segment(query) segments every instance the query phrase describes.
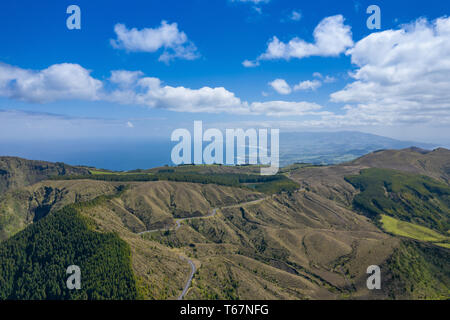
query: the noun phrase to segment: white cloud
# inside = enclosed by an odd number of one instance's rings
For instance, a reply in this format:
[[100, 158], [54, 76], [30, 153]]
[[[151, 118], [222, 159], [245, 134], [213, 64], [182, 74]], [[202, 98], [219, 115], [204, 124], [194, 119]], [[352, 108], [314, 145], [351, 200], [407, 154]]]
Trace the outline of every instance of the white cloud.
[[293, 10], [290, 16], [290, 19], [294, 21], [300, 21], [302, 17], [302, 14], [298, 11]]
[[136, 83], [139, 78], [143, 76], [143, 73], [140, 71], [132, 71], [120, 70], [116, 70], [111, 72], [111, 76], [109, 79], [110, 82], [117, 84], [123, 87], [128, 87]]
[[259, 62], [257, 61], [244, 60], [242, 63], [243, 66], [249, 68], [259, 66]]
[[294, 91], [305, 90], [315, 90], [320, 87], [321, 87], [322, 84], [321, 81], [317, 80], [308, 80], [301, 82], [294, 86]]
[[325, 83], [332, 83], [337, 81], [338, 80], [334, 77], [327, 75], [323, 81]]
[[324, 77], [321, 73], [317, 72], [314, 72], [313, 75], [314, 78], [317, 78], [323, 80], [324, 83], [332, 83], [336, 81], [337, 79], [334, 77], [327, 75]]
[[[303, 81], [299, 83], [292, 88], [284, 79], [276, 79], [268, 84], [278, 93], [285, 95], [291, 94], [292, 90], [296, 91], [307, 90], [315, 90], [322, 86], [322, 82], [316, 79], [314, 80], [309, 80]], [[319, 73], [315, 73], [315, 77], [322, 78], [324, 77]], [[332, 78], [327, 76], [324, 80], [324, 82], [326, 81], [330, 82]]]
[[318, 72], [314, 72], [313, 75], [313, 77], [322, 79], [323, 77], [323, 75], [322, 74]]
[[[117, 88], [108, 94], [105, 98], [106, 100], [125, 104], [134, 104], [147, 106], [153, 108], [159, 108], [179, 112], [202, 113], [225, 113], [245, 115], [262, 115], [275, 116], [298, 115], [318, 115], [323, 113], [317, 111], [323, 107], [317, 104], [308, 102], [282, 101], [252, 102], [243, 101], [233, 93], [222, 87], [210, 88], [212, 87], [204, 87], [197, 89], [193, 89], [182, 87], [174, 87], [162, 84], [161, 80], [157, 78], [140, 76], [132, 86], [124, 86], [116, 82]], [[274, 89], [283, 90], [290, 90], [289, 85], [282, 79], [278, 79], [272, 82]], [[123, 77], [128, 85], [128, 77]], [[115, 70], [111, 73], [116, 74]]]
[[0, 96], [31, 102], [36, 102], [41, 103], [64, 99], [98, 100], [98, 96], [99, 92], [102, 87], [102, 82], [91, 77], [89, 71], [77, 64], [64, 63], [52, 65], [48, 68], [39, 71], [27, 70], [5, 64], [0, 64]]
[[388, 30], [381, 32], [373, 33], [361, 40], [351, 49], [347, 53], [358, 69], [351, 75], [354, 81], [341, 90], [332, 94], [331, 99], [335, 102], [347, 103], [346, 114], [335, 120], [351, 123], [383, 124], [412, 123], [450, 124], [450, 18], [441, 18], [432, 22], [422, 19], [408, 25], [404, 25], [398, 30]]
[[269, 42], [265, 53], [259, 56], [258, 60], [264, 60], [283, 59], [288, 60], [292, 58], [296, 58], [301, 59], [307, 57], [313, 56], [334, 57], [338, 56], [353, 45], [352, 35], [350, 26], [344, 25], [344, 18], [341, 14], [323, 19], [315, 29], [313, 34], [315, 42], [310, 44], [302, 39], [296, 37], [292, 39], [287, 43], [282, 42], [275, 35]]
[[124, 49], [133, 52], [155, 52], [161, 49], [165, 51], [160, 55], [159, 60], [167, 63], [171, 60], [176, 58], [189, 60], [193, 60], [199, 57], [196, 46], [190, 41], [185, 33], [178, 30], [178, 26], [176, 22], [170, 24], [163, 20], [158, 28], [146, 28], [139, 30], [135, 28], [129, 29], [123, 24], [116, 24], [114, 28], [117, 38], [110, 41], [113, 47], [119, 49]]
[[134, 126], [132, 122], [128, 121], [126, 124], [127, 127], [130, 128], [134, 128]]
[[284, 79], [275, 79], [274, 81], [270, 82], [269, 83], [269, 84], [274, 90], [280, 94], [286, 95], [291, 93], [291, 91], [292, 91], [290, 87]]
[[224, 113], [248, 115], [252, 114], [277, 116], [288, 115], [301, 115], [321, 109], [319, 105], [307, 102], [281, 101], [255, 102], [250, 103], [239, 98], [233, 93], [222, 87], [202, 87], [198, 89], [192, 89], [181, 86], [175, 87], [167, 85], [163, 85], [160, 79], [153, 77], [148, 77], [139, 71], [115, 70], [108, 79], [101, 81], [91, 77], [89, 71], [78, 65], [65, 63], [53, 65], [46, 69], [38, 71], [31, 71], [0, 63], [0, 97], [31, 102], [37, 102], [41, 103], [62, 100], [98, 100], [130, 105], [139, 105], [179, 112], [202, 113]]

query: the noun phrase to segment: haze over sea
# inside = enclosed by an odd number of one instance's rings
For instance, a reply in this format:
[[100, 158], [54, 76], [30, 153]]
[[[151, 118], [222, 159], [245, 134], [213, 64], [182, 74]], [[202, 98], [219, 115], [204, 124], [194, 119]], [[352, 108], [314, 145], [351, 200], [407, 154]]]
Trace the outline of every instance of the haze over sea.
[[[21, 140], [0, 140], [0, 156], [15, 156], [33, 160], [43, 160], [53, 162], [62, 162], [73, 165], [82, 165], [118, 171], [123, 171], [137, 169], [145, 169], [167, 165], [173, 165], [171, 158], [171, 149], [179, 142], [172, 142], [169, 138], [165, 139], [159, 138], [110, 138], [86, 139], [51, 139]], [[293, 132], [280, 134], [280, 162], [281, 166], [299, 162], [318, 164], [334, 164], [349, 161], [376, 150], [385, 149], [400, 149], [414, 146], [429, 150], [439, 147], [449, 147], [449, 144], [434, 144], [397, 140], [367, 133], [344, 131], [346, 132]], [[209, 144], [204, 142], [203, 147]]]
[[171, 161], [170, 157], [172, 145], [171, 141], [155, 140], [108, 139], [96, 140], [83, 139], [81, 140], [48, 140], [36, 142], [22, 141], [16, 141], [12, 142], [0, 141], [0, 154], [4, 156], [16, 156], [28, 159], [37, 160], [43, 160], [53, 162], [62, 162], [73, 165], [83, 165], [119, 171], [126, 170], [149, 168], [159, 166], [170, 165]]

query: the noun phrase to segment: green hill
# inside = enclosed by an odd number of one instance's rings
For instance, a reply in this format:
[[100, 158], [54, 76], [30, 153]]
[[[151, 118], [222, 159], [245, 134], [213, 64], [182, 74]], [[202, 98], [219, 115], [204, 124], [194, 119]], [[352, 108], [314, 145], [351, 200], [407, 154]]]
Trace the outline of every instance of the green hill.
[[[46, 299], [138, 299], [138, 293], [135, 279], [132, 270], [129, 246], [115, 234], [104, 234], [92, 231], [89, 226], [89, 221], [79, 215], [73, 207], [69, 206], [42, 219], [0, 245], [0, 299], [31, 299], [35, 300]], [[67, 277], [66, 270], [69, 265], [78, 265], [81, 270], [81, 290], [68, 290], [66, 284]]]
[[443, 234], [447, 234], [450, 226], [450, 187], [447, 185], [428, 177], [391, 170], [374, 168], [362, 170], [360, 175], [347, 177], [347, 179], [353, 186], [361, 191], [354, 199], [354, 205], [356, 209], [362, 211], [372, 218], [378, 219], [384, 214], [403, 221], [409, 222], [435, 230]]

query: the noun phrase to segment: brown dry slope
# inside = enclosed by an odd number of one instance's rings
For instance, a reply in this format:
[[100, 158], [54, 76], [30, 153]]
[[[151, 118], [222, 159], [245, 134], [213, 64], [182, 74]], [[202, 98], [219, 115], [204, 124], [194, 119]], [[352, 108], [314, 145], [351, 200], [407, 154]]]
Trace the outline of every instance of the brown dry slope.
[[132, 259], [133, 269], [145, 298], [152, 299], [175, 299], [180, 295], [190, 271], [190, 267], [186, 260], [179, 258], [184, 255], [182, 250], [161, 244], [138, 235], [139, 232], [164, 226], [174, 225], [176, 216], [206, 216], [214, 207], [233, 204], [245, 201], [251, 201], [263, 195], [240, 189], [210, 185], [158, 181], [141, 183], [137, 182], [128, 184], [128, 189], [119, 196], [101, 203], [96, 206], [83, 209], [82, 214], [94, 219], [99, 231], [106, 232], [115, 232], [130, 245], [132, 252]]
[[[310, 192], [301, 191], [291, 194], [277, 195], [258, 204], [222, 210], [221, 214], [211, 219], [195, 220], [172, 236], [202, 265], [193, 281], [193, 287], [188, 293], [187, 298], [294, 299], [342, 298], [350, 296], [354, 298], [368, 296], [365, 284], [367, 265], [383, 263], [398, 244], [397, 240], [383, 233], [376, 228], [364, 217], [358, 215]], [[191, 246], [183, 242], [183, 234], [196, 232], [205, 238]], [[340, 268], [346, 260], [358, 260], [353, 267]]]
[[350, 162], [334, 166], [318, 167], [309, 167], [303, 168], [290, 172], [290, 178], [299, 183], [302, 187], [327, 198], [338, 202], [345, 206], [350, 207], [353, 199], [357, 191], [353, 186], [344, 179], [346, 176], [357, 175], [362, 169], [375, 168], [392, 169], [412, 173], [425, 175], [444, 182], [448, 184], [450, 180], [450, 150], [440, 148], [433, 151], [426, 151], [415, 148], [400, 150], [385, 150], [371, 153]]
[[[450, 298], [447, 271], [437, 268], [448, 256], [448, 252], [434, 247], [427, 251], [431, 255], [423, 255], [419, 244], [412, 244], [383, 232], [367, 218], [351, 209], [353, 198], [358, 192], [345, 178], [373, 165], [425, 174], [447, 182], [450, 160], [448, 150], [440, 149], [430, 152], [413, 149], [400, 151], [380, 151], [338, 166], [296, 168], [287, 174], [301, 185], [298, 191], [267, 196], [247, 189], [195, 183], [159, 181], [149, 182], [104, 182], [88, 180], [44, 181], [28, 187], [7, 192], [1, 200], [0, 220], [18, 211], [23, 222], [19, 229], [45, 214], [44, 210], [54, 210], [68, 203], [85, 201], [100, 195], [113, 195], [81, 209], [82, 214], [93, 219], [98, 232], [115, 232], [130, 245], [132, 253], [132, 265], [144, 297], [148, 299], [175, 299], [180, 295], [189, 276], [191, 266], [179, 256], [189, 257], [198, 268], [185, 298], [192, 299], [268, 299], [419, 298]], [[383, 291], [369, 291], [366, 287], [367, 267], [375, 264], [383, 267]], [[183, 221], [180, 228], [172, 228], [177, 218], [194, 218]], [[411, 266], [413, 273], [406, 273], [414, 282], [407, 281], [401, 277]], [[144, 230], [171, 229], [141, 234]], [[219, 208], [216, 215], [208, 216], [213, 208]], [[200, 168], [214, 171], [213, 167]]]

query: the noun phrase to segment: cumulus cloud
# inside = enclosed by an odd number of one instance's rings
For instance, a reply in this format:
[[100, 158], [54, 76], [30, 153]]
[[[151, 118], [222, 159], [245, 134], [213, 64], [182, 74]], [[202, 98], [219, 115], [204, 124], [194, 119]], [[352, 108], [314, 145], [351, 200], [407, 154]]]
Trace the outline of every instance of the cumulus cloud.
[[347, 103], [345, 115], [340, 118], [333, 118], [338, 121], [374, 124], [381, 123], [387, 124], [402, 123], [432, 123], [438, 125], [450, 122], [450, 18], [440, 18], [431, 22], [424, 19], [420, 19], [410, 24], [402, 26], [399, 30], [389, 30], [371, 34], [358, 42], [347, 53], [357, 68], [351, 75], [354, 80], [343, 89], [330, 95], [333, 102]]
[[199, 55], [196, 47], [188, 38], [186, 34], [178, 29], [177, 23], [172, 23], [170, 24], [163, 20], [158, 28], [146, 28], [139, 30], [136, 28], [129, 29], [123, 24], [116, 24], [114, 28], [117, 38], [110, 41], [112, 46], [117, 49], [124, 49], [131, 52], [155, 52], [163, 48], [163, 53], [160, 55], [159, 60], [167, 63], [171, 60], [178, 58], [178, 59], [193, 60], [199, 57]]
[[[262, 115], [275, 116], [298, 115], [319, 115], [324, 114], [319, 110], [323, 107], [315, 103], [306, 102], [286, 101], [249, 102], [243, 101], [233, 93], [222, 87], [210, 88], [212, 87], [204, 87], [197, 89], [193, 89], [180, 86], [175, 87], [164, 85], [160, 79], [152, 77], [148, 77], [132, 72], [128, 76], [127, 71], [122, 70], [118, 71], [113, 71], [110, 79], [124, 79], [126, 85], [116, 82], [117, 88], [108, 93], [105, 99], [109, 101], [127, 104], [134, 104], [180, 112], [199, 113], [227, 113], [245, 115]], [[270, 83], [274, 89], [283, 92], [283, 89], [290, 91], [291, 89], [284, 79], [278, 79]], [[133, 78], [133, 85], [129, 86], [129, 78]], [[137, 75], [137, 79], [131, 76]]]
[[196, 89], [187, 88], [182, 86], [175, 87], [164, 84], [159, 78], [146, 76], [141, 71], [113, 70], [110, 77], [102, 81], [91, 77], [90, 71], [76, 64], [63, 63], [54, 65], [42, 70], [27, 70], [5, 64], [0, 64], [0, 97], [30, 102], [41, 103], [65, 100], [74, 100], [91, 101], [95, 100], [112, 102], [129, 105], [139, 105], [179, 112], [204, 113], [259, 114], [273, 115], [302, 114], [319, 109], [319, 105], [306, 102], [289, 102], [285, 101], [251, 102], [243, 101], [232, 92], [222, 87], [203, 87]]
[[0, 64], [0, 96], [31, 102], [45, 103], [57, 100], [66, 99], [99, 100], [99, 92], [102, 87], [102, 82], [90, 76], [90, 71], [77, 64], [64, 63], [62, 64], [56, 64], [39, 71], [23, 69], [5, 64]]
[[335, 57], [343, 53], [349, 48], [353, 46], [351, 27], [344, 24], [344, 17], [341, 15], [336, 15], [324, 19], [318, 24], [313, 33], [314, 39], [314, 43], [309, 43], [297, 37], [293, 38], [287, 43], [282, 42], [275, 36], [269, 41], [266, 52], [259, 56], [258, 60], [266, 60], [283, 59], [288, 60], [292, 58], [296, 58], [300, 59], [312, 56]]
[[291, 93], [292, 90], [291, 89], [287, 82], [283, 79], [275, 79], [274, 81], [270, 82], [269, 83], [269, 84], [274, 90], [280, 94], [286, 95]]
[[111, 76], [109, 79], [110, 82], [117, 84], [122, 87], [128, 87], [135, 84], [139, 78], [143, 76], [143, 72], [139, 71], [116, 70], [115, 70], [111, 72]]
[[294, 91], [305, 90], [315, 90], [320, 87], [321, 87], [322, 84], [321, 81], [317, 80], [308, 80], [301, 82], [294, 86]]
[[313, 77], [321, 79], [325, 83], [332, 83], [336, 81], [337, 79], [334, 77], [327, 75], [324, 77], [321, 73], [317, 72], [314, 72], [313, 75]]
[[150, 77], [142, 77], [135, 82], [135, 87], [123, 89], [123, 87], [119, 85], [117, 90], [110, 93], [107, 98], [110, 101], [128, 104], [135, 104], [147, 106], [153, 108], [159, 108], [179, 112], [202, 113], [227, 113], [245, 115], [262, 115], [275, 116], [320, 114], [321, 106], [317, 104], [308, 102], [282, 101], [252, 102], [243, 101], [233, 93], [222, 87], [210, 88], [212, 87], [204, 87], [197, 89], [193, 89], [182, 87], [174, 87], [162, 84], [161, 79]]
[[[283, 79], [276, 79], [268, 84], [279, 94], [287, 95], [294, 91], [298, 91], [315, 90], [322, 86], [322, 81], [316, 79], [310, 80], [302, 81], [292, 87]], [[330, 81], [331, 77], [328, 76], [324, 78], [320, 73], [314, 73], [315, 77], [322, 79], [327, 83]]]

